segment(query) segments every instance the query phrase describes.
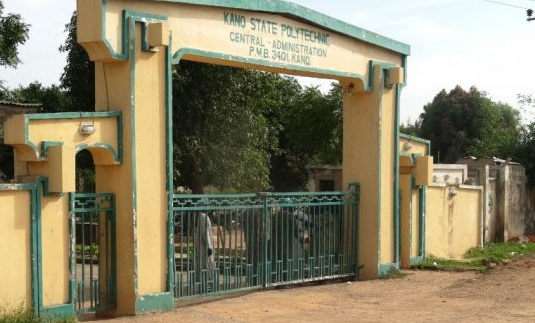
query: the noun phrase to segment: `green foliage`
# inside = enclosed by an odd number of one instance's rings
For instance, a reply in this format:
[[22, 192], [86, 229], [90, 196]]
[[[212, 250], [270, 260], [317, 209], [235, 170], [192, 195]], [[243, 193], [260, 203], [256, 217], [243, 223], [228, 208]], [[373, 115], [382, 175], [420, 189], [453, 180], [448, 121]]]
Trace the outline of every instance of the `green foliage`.
[[31, 311], [19, 308], [13, 311], [7, 311], [0, 308], [0, 323], [73, 323], [77, 321], [74, 317], [42, 318], [39, 317]]
[[4, 7], [2, 1], [0, 1], [0, 66], [15, 67], [21, 62], [18, 56], [18, 46], [24, 44], [28, 38], [29, 25], [25, 24], [20, 15], [11, 13], [4, 15], [3, 12]]
[[421, 120], [419, 119], [412, 122], [410, 118], [405, 122], [407, 123], [401, 123], [400, 128], [400, 133], [412, 136], [419, 136], [419, 134], [421, 126]]
[[26, 86], [19, 86], [18, 88], [11, 91], [11, 100], [15, 102], [26, 103], [41, 103], [42, 107], [41, 112], [60, 112], [68, 110], [68, 100], [64, 91], [63, 91], [56, 85], [52, 85], [48, 87], [43, 86], [40, 82], [35, 81]]
[[270, 162], [270, 154], [277, 150], [279, 126], [273, 122], [279, 120], [279, 109], [284, 106], [287, 99], [287, 92], [299, 87], [294, 80], [280, 77], [276, 74], [182, 61], [173, 75], [173, 95], [175, 159], [176, 184], [191, 188], [194, 193], [202, 192], [205, 186], [210, 185], [218, 187], [223, 191], [260, 191], [269, 187]]
[[447, 163], [453, 163], [465, 155], [474, 155], [478, 157], [486, 157], [499, 156], [505, 159], [513, 154], [517, 139], [520, 113], [504, 103], [496, 103], [489, 99], [486, 94], [473, 87], [468, 91], [463, 90], [459, 85], [448, 93], [443, 89], [431, 102], [424, 107], [424, 111], [420, 116], [420, 125], [419, 136], [432, 140], [432, 153], [436, 161]]
[[76, 12], [74, 12], [69, 23], [65, 25], [65, 32], [67, 32], [67, 37], [65, 43], [59, 47], [60, 52], [67, 52], [67, 63], [60, 78], [61, 84], [61, 88], [65, 90], [69, 101], [68, 111], [95, 111], [95, 86], [94, 63], [90, 61], [88, 55], [82, 47], [76, 41], [76, 35], [77, 31], [76, 26], [77, 17]]
[[341, 88], [335, 83], [332, 88], [328, 94], [323, 94], [316, 88], [307, 88], [296, 95], [288, 108], [282, 111], [281, 116], [280, 148], [282, 153], [274, 158], [275, 167], [272, 179], [275, 190], [280, 191], [304, 190], [308, 177], [307, 165], [316, 164], [323, 164], [340, 165], [342, 157], [342, 103]]
[[91, 154], [88, 150], [82, 150], [76, 154], [76, 159], [75, 163], [76, 167], [76, 192], [81, 193], [90, 193], [96, 191], [95, 174], [95, 168], [93, 158]]
[[480, 261], [466, 260], [446, 259], [429, 256], [420, 264], [414, 267], [427, 269], [456, 270], [468, 270], [485, 271], [487, 266], [482, 265]]
[[535, 121], [533, 118], [533, 111], [535, 107], [535, 102], [531, 95], [518, 95], [519, 103], [527, 120], [527, 123], [523, 125], [520, 132], [518, 142], [514, 156], [515, 160], [519, 162], [526, 167], [526, 172], [528, 177], [528, 181], [531, 186], [535, 186]]
[[416, 267], [425, 268], [448, 269], [460, 269], [469, 270], [486, 271], [491, 263], [498, 264], [507, 263], [513, 259], [523, 255], [535, 253], [535, 244], [531, 243], [525, 243], [511, 242], [509, 243], [491, 243], [487, 244], [482, 248], [478, 247], [469, 249], [463, 259], [459, 260], [438, 258], [431, 256], [426, 258], [424, 262]]
[[0, 101], [11, 101], [11, 94], [8, 88], [4, 86], [4, 83], [1, 79], [0, 81]]
[[506, 259], [512, 259], [522, 255], [528, 254], [535, 253], [535, 244], [531, 243], [526, 243], [511, 242], [507, 243], [492, 243], [486, 244], [484, 248], [480, 248], [478, 247], [470, 249], [464, 257], [473, 261], [478, 261], [489, 262], [487, 261], [501, 262]]
[[95, 244], [87, 245], [82, 245], [78, 244], [77, 246], [76, 244], [76, 252], [77, 256], [81, 257], [83, 253], [84, 254], [86, 258], [88, 255], [92, 255], [93, 256], [98, 257], [99, 253], [99, 246]]

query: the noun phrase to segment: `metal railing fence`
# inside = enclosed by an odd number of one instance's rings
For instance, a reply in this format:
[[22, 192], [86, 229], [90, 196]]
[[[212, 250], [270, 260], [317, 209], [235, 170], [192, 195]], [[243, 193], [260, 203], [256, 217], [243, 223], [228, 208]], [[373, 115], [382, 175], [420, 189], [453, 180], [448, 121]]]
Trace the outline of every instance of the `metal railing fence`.
[[354, 184], [349, 191], [333, 192], [312, 192], [202, 195], [190, 194], [174, 194], [173, 199], [174, 259], [174, 294], [177, 299], [196, 296], [321, 280], [357, 275], [357, 247], [359, 186]]

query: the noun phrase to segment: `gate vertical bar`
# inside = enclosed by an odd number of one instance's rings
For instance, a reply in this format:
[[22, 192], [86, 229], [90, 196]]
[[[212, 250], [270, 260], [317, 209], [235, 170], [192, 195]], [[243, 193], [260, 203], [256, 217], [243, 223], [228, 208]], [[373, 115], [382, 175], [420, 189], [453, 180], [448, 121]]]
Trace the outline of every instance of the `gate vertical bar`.
[[69, 193], [69, 205], [70, 215], [69, 219], [70, 243], [70, 255], [69, 259], [70, 267], [69, 295], [69, 304], [70, 302], [75, 309], [75, 305], [76, 275], [76, 252], [75, 223], [76, 219], [75, 207], [75, 193]]
[[263, 265], [264, 274], [262, 286], [265, 288], [267, 287], [270, 270], [268, 260], [268, 243], [267, 236], [268, 232], [267, 228], [268, 224], [268, 210], [267, 199], [268, 193], [260, 193], [260, 198], [262, 199], [263, 207], [262, 212], [263, 232], [263, 236], [261, 240], [263, 247], [263, 257], [264, 267]]
[[355, 277], [358, 281], [359, 277], [359, 272], [358, 251], [358, 247], [359, 247], [357, 242], [359, 238], [359, 215], [360, 193], [360, 184], [356, 183], [352, 183], [350, 191], [354, 192], [353, 193], [353, 214], [354, 212], [353, 219], [354, 223], [353, 228], [353, 247], [352, 245], [353, 251], [353, 262]]

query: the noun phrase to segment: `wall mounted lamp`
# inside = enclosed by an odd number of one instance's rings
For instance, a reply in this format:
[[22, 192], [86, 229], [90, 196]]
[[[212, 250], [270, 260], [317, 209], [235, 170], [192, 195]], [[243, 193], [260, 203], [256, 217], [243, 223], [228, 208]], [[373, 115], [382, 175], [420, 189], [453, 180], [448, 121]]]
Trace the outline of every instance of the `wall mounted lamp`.
[[403, 150], [407, 151], [411, 149], [413, 147], [412, 143], [408, 142], [405, 142], [403, 145]]
[[354, 84], [352, 83], [350, 83], [348, 87], [348, 95], [352, 95], [353, 94]]
[[87, 136], [93, 134], [96, 130], [95, 126], [92, 124], [80, 124], [79, 129], [79, 134]]

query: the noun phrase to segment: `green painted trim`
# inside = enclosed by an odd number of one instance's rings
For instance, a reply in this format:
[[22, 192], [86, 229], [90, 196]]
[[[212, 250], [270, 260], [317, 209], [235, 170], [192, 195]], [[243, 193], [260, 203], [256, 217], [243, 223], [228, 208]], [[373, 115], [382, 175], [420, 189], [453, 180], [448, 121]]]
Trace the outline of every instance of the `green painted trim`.
[[1, 183], [0, 186], [0, 191], [22, 191], [29, 190], [29, 191], [35, 188], [35, 184], [28, 184], [12, 183], [14, 184], [6, 183]]
[[355, 236], [352, 240], [353, 257], [354, 265], [355, 278], [358, 280], [360, 276], [359, 274], [360, 270], [359, 261], [358, 242], [359, 222], [360, 200], [360, 183], [354, 182], [348, 184], [348, 191], [354, 191], [355, 196], [353, 220], [354, 222], [353, 228], [353, 232]]
[[[381, 258], [382, 246], [381, 235], [382, 221], [381, 217], [382, 213], [382, 133], [381, 128], [378, 124], [377, 128], [378, 132], [377, 133], [379, 146], [378, 155], [378, 183], [379, 183], [377, 192], [378, 196], [378, 204], [377, 221], [378, 235], [377, 242], [378, 246], [377, 257], [377, 263], [379, 266], [379, 275], [381, 275], [381, 264], [380, 266]], [[380, 123], [382, 123], [383, 101], [382, 99], [383, 95], [383, 87], [379, 86], [377, 90], [379, 98], [378, 121]], [[373, 66], [370, 61], [369, 69], [371, 67], [370, 75], [374, 75]], [[370, 88], [373, 88], [375, 84], [373, 78], [371, 78], [371, 83], [369, 83]], [[382, 84], [382, 79], [383, 75], [381, 72], [379, 76], [379, 84]]]
[[84, 144], [77, 145], [75, 148], [75, 153], [77, 153], [83, 150], [93, 148], [103, 148], [108, 150], [112, 154], [114, 162], [118, 164], [122, 163], [122, 156], [120, 156], [118, 152], [114, 149], [112, 145], [105, 143], [82, 143]]
[[124, 11], [122, 16], [123, 24], [123, 28], [122, 37], [121, 52], [119, 53], [115, 52], [110, 42], [108, 41], [106, 31], [106, 0], [102, 0], [101, 4], [102, 12], [101, 21], [102, 31], [101, 38], [103, 42], [109, 51], [111, 55], [112, 59], [121, 60], [119, 61], [124, 61], [128, 60], [127, 42], [126, 33], [124, 29], [125, 23], [125, 18]]
[[75, 279], [76, 275], [76, 247], [75, 236], [76, 228], [74, 212], [75, 208], [75, 193], [71, 192], [69, 195], [69, 241], [70, 245], [69, 252], [69, 269], [70, 273], [69, 286], [69, 303], [74, 306], [75, 301], [76, 285]]
[[418, 265], [419, 264], [423, 262], [424, 261], [424, 257], [420, 256], [416, 256], [418, 257], [412, 257], [410, 260], [410, 266]]
[[38, 314], [41, 315], [43, 308], [43, 289], [42, 284], [43, 280], [42, 265], [42, 225], [41, 220], [42, 200], [43, 192], [48, 192], [48, 179], [45, 177], [38, 177], [36, 181], [35, 196], [35, 203], [36, 207], [34, 228], [32, 230], [33, 237], [35, 240], [36, 247], [35, 252], [32, 256], [35, 260], [36, 269], [37, 275], [37, 280], [36, 284], [37, 290], [37, 296]]
[[145, 0], [155, 2], [166, 2], [190, 4], [206, 6], [262, 12], [281, 15], [311, 24], [349, 37], [357, 40], [377, 46], [405, 55], [410, 55], [410, 46], [408, 45], [372, 32], [346, 23], [318, 12], [287, 1], [278, 1], [274, 0], [268, 1], [254, 0]]
[[369, 92], [373, 91], [373, 84], [374, 86], [373, 80], [375, 76], [374, 73], [375, 75], [374, 67], [376, 66], [380, 66], [382, 70], [382, 83], [384, 87], [386, 87], [387, 73], [387, 69], [393, 68], [397, 66], [396, 65], [389, 63], [374, 60], [370, 60], [368, 63], [368, 68], [369, 72], [368, 79], [368, 87], [364, 88], [366, 89], [364, 90]]
[[425, 139], [420, 138], [415, 136], [408, 135], [406, 134], [400, 133], [400, 138], [409, 140], [421, 143], [428, 145], [430, 145], [430, 141]]
[[[168, 292], [173, 292], [175, 283], [174, 276], [175, 276], [174, 255], [174, 230], [173, 201], [174, 183], [173, 172], [174, 168], [173, 151], [173, 134], [172, 130], [173, 126], [172, 88], [172, 51], [171, 46], [166, 46], [166, 76], [165, 74], [166, 79], [165, 83], [166, 89], [166, 147], [167, 195], [167, 235], [168, 239], [167, 250], [167, 278], [166, 287]], [[172, 35], [169, 35], [169, 44], [172, 44]]]
[[423, 186], [420, 187], [419, 204], [419, 209], [420, 231], [420, 250], [419, 255], [425, 259], [426, 253], [426, 219], [427, 191], [427, 187]]
[[45, 159], [48, 159], [49, 155], [48, 157], [49, 148], [52, 147], [63, 146], [64, 143], [59, 141], [42, 141], [41, 144], [41, 157]]
[[395, 262], [400, 264], [401, 244], [400, 238], [401, 234], [400, 229], [400, 188], [399, 190], [400, 182], [400, 159], [399, 145], [400, 135], [399, 128], [400, 120], [401, 92], [402, 86], [398, 84], [394, 87], [395, 96], [394, 137], [394, 210], [394, 220]]
[[121, 111], [107, 111], [103, 112], [68, 112], [52, 113], [30, 114], [25, 114], [26, 120], [41, 120], [62, 119], [73, 119], [94, 118], [98, 118], [117, 117], [121, 115]]
[[318, 69], [289, 64], [283, 64], [261, 59], [251, 59], [240, 56], [224, 54], [223, 53], [199, 50], [198, 49], [183, 47], [173, 54], [173, 64], [178, 64], [184, 55], [188, 55], [212, 58], [225, 61], [233, 61], [251, 65], [264, 66], [280, 69], [283, 71], [302, 71], [314, 73], [332, 77], [346, 78], [359, 79], [365, 86], [364, 76], [354, 73], [350, 73], [333, 70]]
[[74, 318], [76, 315], [74, 309], [73, 304], [63, 304], [65, 305], [61, 305], [50, 307], [42, 308], [39, 314], [40, 318], [50, 318], [54, 319], [61, 318]]
[[33, 187], [30, 192], [31, 214], [30, 232], [31, 232], [30, 240], [31, 268], [31, 280], [32, 305], [35, 313], [39, 316], [40, 304], [40, 300], [39, 277], [39, 263], [37, 258], [39, 246], [39, 238], [37, 235], [37, 223], [41, 210], [38, 206], [38, 199], [41, 199], [37, 195], [37, 184], [32, 184]]
[[[122, 123], [122, 113], [119, 111], [107, 111], [103, 112], [68, 112], [54, 113], [28, 114], [24, 115], [24, 127], [25, 131], [24, 144], [28, 146], [34, 150], [36, 154], [36, 159], [39, 161], [45, 161], [48, 157], [48, 148], [52, 146], [58, 146], [63, 144], [63, 142], [57, 141], [45, 141], [41, 142], [41, 148], [40, 150], [36, 144], [29, 140], [29, 126], [31, 120], [49, 120], [72, 119], [83, 119], [108, 118], [115, 117], [117, 121], [117, 140], [118, 146], [117, 151], [110, 146], [109, 150], [112, 152], [115, 162], [122, 163], [122, 154], [123, 149], [122, 142], [123, 138]], [[101, 144], [94, 144], [97, 145], [109, 145], [103, 143]]]
[[380, 264], [379, 267], [379, 277], [383, 277], [387, 276], [394, 270], [399, 271], [400, 267], [399, 268], [399, 263], [390, 263], [388, 264]]
[[410, 158], [412, 166], [414, 163], [414, 161], [413, 154], [408, 153], [404, 152], [399, 152], [399, 157], [406, 157]]
[[137, 178], [136, 142], [135, 110], [135, 87], [136, 45], [136, 20], [131, 17], [127, 17], [128, 25], [128, 40], [130, 73], [131, 109], [130, 123], [131, 133], [130, 133], [132, 145], [131, 146], [132, 170], [132, 191], [133, 203], [132, 207], [133, 223], [133, 247], [134, 253], [133, 257], [134, 273], [134, 291], [135, 295], [139, 295], [138, 288], [139, 287], [138, 280], [138, 262], [137, 251], [138, 247], [137, 242]]
[[148, 312], [166, 310], [170, 310], [174, 308], [174, 295], [170, 292], [166, 292], [166, 293], [145, 295], [138, 297], [136, 302], [135, 309], [136, 314]]

